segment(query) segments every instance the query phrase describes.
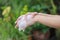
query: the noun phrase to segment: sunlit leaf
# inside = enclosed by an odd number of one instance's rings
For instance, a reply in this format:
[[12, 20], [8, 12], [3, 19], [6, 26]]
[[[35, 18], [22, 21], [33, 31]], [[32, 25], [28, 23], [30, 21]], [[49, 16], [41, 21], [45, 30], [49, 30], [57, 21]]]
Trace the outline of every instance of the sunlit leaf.
[[5, 8], [2, 14], [2, 15], [7, 16], [8, 16], [11, 10], [11, 7], [9, 6]]

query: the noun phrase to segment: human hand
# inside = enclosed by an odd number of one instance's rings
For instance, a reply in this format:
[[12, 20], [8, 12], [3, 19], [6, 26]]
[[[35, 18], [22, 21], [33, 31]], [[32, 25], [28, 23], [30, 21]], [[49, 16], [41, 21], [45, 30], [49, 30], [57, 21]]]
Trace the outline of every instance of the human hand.
[[16, 27], [18, 27], [20, 32], [22, 29], [24, 31], [25, 30], [27, 26], [33, 25], [37, 20], [38, 19], [35, 19], [36, 14], [37, 16], [37, 12], [29, 12], [28, 14], [20, 16], [15, 23], [16, 23]]

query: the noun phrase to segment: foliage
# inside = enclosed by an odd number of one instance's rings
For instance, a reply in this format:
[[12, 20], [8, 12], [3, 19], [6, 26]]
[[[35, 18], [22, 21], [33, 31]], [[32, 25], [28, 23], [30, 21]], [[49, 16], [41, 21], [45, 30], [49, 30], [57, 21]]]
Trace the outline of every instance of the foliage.
[[[40, 12], [47, 13], [46, 9], [48, 9], [49, 10], [51, 14], [56, 14], [56, 7], [53, 2], [53, 0], [32, 0], [34, 1], [30, 0], [0, 0], [0, 9], [3, 10], [2, 13], [0, 13], [3, 17], [0, 17], [0, 40], [27, 40], [28, 38], [28, 36], [23, 32], [22, 31], [20, 32], [16, 29], [15, 28], [15, 22], [16, 20], [19, 16], [24, 14], [28, 12]], [[39, 26], [45, 27], [45, 25], [40, 24]], [[36, 26], [35, 24], [34, 26]], [[38, 24], [39, 24], [39, 23], [38, 22]]]

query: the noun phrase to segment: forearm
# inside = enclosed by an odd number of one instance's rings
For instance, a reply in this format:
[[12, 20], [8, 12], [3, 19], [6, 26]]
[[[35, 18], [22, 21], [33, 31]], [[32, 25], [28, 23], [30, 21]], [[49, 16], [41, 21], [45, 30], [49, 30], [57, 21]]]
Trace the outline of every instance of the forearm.
[[58, 15], [48, 15], [42, 14], [44, 15], [37, 15], [36, 17], [38, 22], [39, 22], [50, 27], [56, 28], [60, 28], [60, 16]]

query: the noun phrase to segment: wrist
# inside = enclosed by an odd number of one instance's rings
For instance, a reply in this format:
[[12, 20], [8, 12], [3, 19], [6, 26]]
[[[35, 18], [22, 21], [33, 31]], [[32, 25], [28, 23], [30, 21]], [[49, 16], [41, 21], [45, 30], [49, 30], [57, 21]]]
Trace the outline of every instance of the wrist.
[[36, 15], [34, 20], [37, 22], [41, 22], [42, 20], [46, 18], [46, 16], [38, 14], [39, 15]]
[[38, 22], [39, 21], [39, 17], [40, 15], [39, 14], [34, 17], [34, 21]]

